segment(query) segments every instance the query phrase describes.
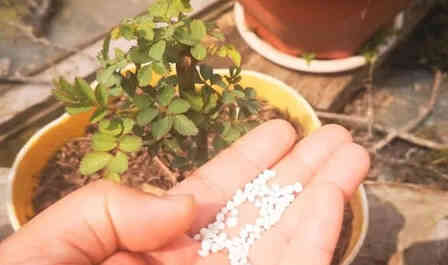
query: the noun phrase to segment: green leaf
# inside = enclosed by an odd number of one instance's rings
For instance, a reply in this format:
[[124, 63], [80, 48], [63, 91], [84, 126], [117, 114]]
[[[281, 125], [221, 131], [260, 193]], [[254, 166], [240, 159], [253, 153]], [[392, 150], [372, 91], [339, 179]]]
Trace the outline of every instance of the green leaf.
[[179, 143], [176, 138], [171, 138], [173, 139], [164, 139], [163, 142], [164, 146], [166, 146], [171, 152], [175, 154], [179, 154], [182, 153], [182, 150], [179, 144]]
[[201, 60], [205, 59], [207, 55], [207, 51], [205, 47], [200, 43], [198, 43], [190, 49], [191, 54], [195, 59], [200, 61]]
[[139, 86], [149, 86], [152, 80], [152, 66], [150, 65], [146, 65], [141, 68], [140, 68], [138, 72], [138, 76]]
[[192, 136], [197, 135], [199, 131], [195, 124], [189, 119], [184, 115], [176, 115], [174, 119], [174, 129], [180, 134], [184, 136]]
[[119, 174], [111, 172], [107, 172], [105, 176], [103, 177], [107, 180], [112, 181], [116, 183], [121, 183], [121, 178]]
[[111, 38], [111, 34], [107, 34], [103, 42], [102, 55], [103, 59], [105, 60], [109, 60], [109, 53]]
[[256, 91], [255, 89], [251, 87], [247, 87], [245, 90], [246, 96], [251, 99], [256, 99], [257, 95]]
[[119, 39], [121, 37], [120, 28], [118, 27], [114, 27], [116, 28], [113, 28], [110, 34], [112, 39], [115, 40]]
[[136, 152], [140, 150], [143, 144], [143, 141], [141, 137], [133, 135], [126, 135], [120, 138], [119, 148], [121, 151], [128, 152]]
[[190, 24], [191, 35], [192, 39], [199, 41], [200, 41], [206, 36], [207, 32], [207, 31], [206, 27], [203, 21], [195, 19]]
[[155, 38], [154, 37], [153, 23], [141, 23], [143, 24], [139, 24], [137, 28], [137, 31], [140, 36], [146, 40], [151, 41]]
[[178, 27], [175, 32], [174, 34], [174, 38], [179, 42], [182, 44], [189, 46], [193, 46], [197, 44], [199, 42], [191, 37], [190, 30], [185, 26], [181, 27]]
[[144, 126], [150, 123], [153, 119], [157, 117], [159, 113], [159, 110], [155, 108], [147, 108], [137, 114], [136, 121], [137, 119], [137, 124], [141, 126]]
[[239, 67], [241, 63], [241, 56], [239, 52], [233, 47], [227, 51], [227, 55], [232, 61], [235, 65]]
[[135, 26], [131, 24], [127, 23], [122, 23], [124, 24], [120, 24], [119, 29], [121, 37], [122, 36], [127, 40], [131, 40], [135, 38]]
[[76, 87], [80, 92], [86, 100], [92, 104], [96, 104], [96, 100], [93, 89], [90, 87], [86, 81], [80, 78], [76, 78]]
[[150, 106], [153, 102], [153, 99], [148, 95], [144, 94], [134, 95], [134, 101], [133, 101], [136, 106], [141, 110], [145, 109]]
[[117, 140], [114, 136], [102, 133], [95, 133], [92, 137], [92, 141], [91, 146], [94, 151], [109, 151], [114, 149], [117, 145]]
[[216, 108], [218, 99], [218, 95], [216, 93], [212, 93], [209, 97], [208, 101], [204, 108], [203, 112], [207, 114], [215, 108]]
[[96, 123], [102, 120], [105, 116], [109, 114], [109, 111], [105, 108], [100, 107], [94, 112], [90, 119], [91, 124], [92, 123]]
[[80, 92], [75, 89], [73, 85], [72, 85], [65, 79], [61, 77], [56, 83], [56, 87], [65, 92], [72, 97], [77, 100], [82, 96]]
[[85, 175], [89, 175], [93, 174], [102, 169], [106, 166], [113, 157], [111, 154], [104, 152], [90, 152], [85, 155], [82, 159], [80, 165], [80, 170], [81, 174]]
[[212, 143], [216, 153], [217, 153], [224, 149], [229, 145], [221, 136], [217, 135], [213, 140], [213, 142]]
[[108, 103], [108, 93], [106, 85], [100, 84], [96, 87], [95, 91], [95, 95], [98, 102], [99, 103], [103, 106], [106, 106]]
[[112, 96], [117, 97], [122, 95], [123, 91], [122, 87], [120, 86], [116, 86], [112, 87], [109, 91], [109, 94]]
[[127, 118], [123, 118], [122, 121], [123, 126], [124, 126], [122, 134], [127, 134], [131, 133], [135, 124], [135, 121], [133, 119]]
[[182, 93], [185, 99], [189, 102], [192, 109], [199, 112], [200, 111], [201, 111], [204, 105], [204, 103], [203, 98], [199, 95], [195, 95], [185, 91]]
[[236, 127], [232, 126], [229, 127], [221, 133], [221, 136], [226, 142], [231, 143], [240, 138], [241, 136], [241, 132]]
[[157, 140], [159, 140], [169, 133], [173, 125], [173, 117], [171, 116], [167, 116], [165, 117], [160, 119], [152, 123], [152, 130], [151, 130], [153, 137]]
[[76, 105], [67, 106], [65, 111], [71, 115], [77, 115], [77, 114], [90, 111], [93, 108], [90, 106], [88, 106], [80, 104], [76, 104]]
[[168, 71], [168, 70], [164, 63], [162, 62], [155, 62], [151, 65], [153, 65], [153, 68], [154, 72], [155, 72], [160, 75], [165, 75]]
[[109, 162], [106, 168], [106, 169], [108, 173], [107, 175], [109, 175], [109, 173], [121, 174], [125, 172], [128, 168], [128, 157], [125, 153], [119, 152], [117, 152], [117, 153]]
[[235, 102], [235, 97], [232, 93], [228, 91], [224, 91], [222, 95], [222, 103], [226, 105], [227, 104], [231, 104]]
[[156, 17], [165, 17], [169, 6], [169, 2], [165, 0], [158, 0], [158, 1], [151, 5], [148, 10], [150, 15]]
[[112, 120], [106, 119], [102, 119], [104, 120], [101, 120], [98, 126], [99, 130], [101, 133], [115, 136], [120, 134], [123, 130], [121, 122], [116, 119]]
[[187, 100], [181, 99], [175, 99], [168, 107], [168, 114], [179, 114], [187, 112], [190, 107], [191, 107]]
[[201, 64], [200, 67], [200, 73], [203, 78], [203, 79], [207, 80], [211, 80], [213, 77], [213, 68], [210, 66], [206, 64]]
[[174, 97], [176, 92], [174, 87], [170, 86], [164, 86], [158, 98], [158, 102], [163, 106], [168, 106]]
[[217, 52], [217, 55], [221, 57], [226, 57], [228, 53], [228, 48], [225, 46], [223, 46], [219, 48]]
[[230, 93], [236, 98], [244, 98], [246, 96], [244, 92], [239, 90], [234, 89], [234, 91], [233, 89]]
[[171, 165], [174, 168], [184, 168], [188, 166], [189, 164], [189, 160], [183, 157], [176, 156], [173, 161]]
[[314, 60], [316, 58], [316, 54], [314, 53], [308, 53], [306, 52], [302, 54], [303, 59], [305, 59], [305, 61], [306, 61], [308, 65], [310, 65], [313, 59]]
[[223, 88], [227, 88], [228, 86], [223, 80], [221, 75], [217, 74], [214, 74], [211, 80], [213, 84], [215, 84]]
[[61, 89], [53, 89], [52, 92], [53, 96], [57, 98], [56, 99], [64, 103], [69, 104], [73, 104], [78, 102], [77, 99], [70, 94], [65, 91]]
[[138, 47], [132, 47], [129, 51], [129, 59], [133, 62], [137, 64], [142, 64], [147, 63], [151, 61], [151, 59], [149, 56], [147, 51], [142, 48]]
[[[101, 69], [97, 71], [97, 75], [96, 77], [98, 82], [106, 87], [110, 87], [115, 85], [119, 85], [121, 83], [121, 79], [122, 79], [120, 74], [116, 73], [117, 65], [112, 65], [114, 66], [110, 66], [105, 69]], [[117, 66], [120, 66], [124, 65], [125, 61], [122, 62], [124, 63]]]
[[131, 76], [125, 79], [123, 79], [122, 83], [122, 87], [125, 92], [130, 96], [133, 97], [135, 96], [138, 85], [138, 81], [136, 75], [131, 75]]
[[161, 40], [159, 41], [153, 45], [151, 47], [149, 51], [149, 56], [154, 59], [160, 61], [161, 61], [165, 52], [166, 45], [166, 41], [165, 40]]

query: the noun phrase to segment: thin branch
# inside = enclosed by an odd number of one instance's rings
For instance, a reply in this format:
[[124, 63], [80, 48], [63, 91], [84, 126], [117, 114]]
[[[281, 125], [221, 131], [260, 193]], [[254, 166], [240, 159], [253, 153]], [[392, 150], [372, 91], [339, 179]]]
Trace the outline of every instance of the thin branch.
[[374, 85], [373, 87], [374, 82], [373, 77], [374, 79], [374, 72], [376, 59], [372, 59], [369, 64], [368, 78], [366, 82], [367, 94], [367, 108], [368, 130], [368, 137], [370, 140], [373, 136], [373, 126], [375, 118], [374, 105], [373, 106], [374, 97], [374, 92], [373, 94]]
[[[436, 150], [448, 150], [448, 144], [443, 144], [419, 137], [407, 132], [402, 132], [397, 134], [397, 138], [399, 138], [410, 143], [423, 147]], [[317, 115], [321, 118], [335, 120], [352, 124], [353, 125], [364, 128], [368, 126], [369, 120], [363, 117], [341, 114], [327, 112], [317, 111]], [[397, 132], [397, 130], [388, 128], [374, 122], [373, 128], [378, 131], [389, 134]]]
[[399, 134], [408, 132], [412, 130], [420, 124], [424, 120], [425, 120], [432, 111], [437, 100], [440, 90], [441, 81], [443, 80], [443, 74], [441, 71], [437, 70], [435, 74], [434, 79], [431, 95], [430, 99], [426, 106], [420, 109], [419, 114], [416, 118], [411, 120], [401, 128], [397, 130], [391, 132], [387, 134], [385, 138], [378, 142], [371, 148], [372, 152], [376, 153], [396, 138]]
[[177, 182], [177, 178], [176, 174], [175, 174], [162, 162], [158, 156], [154, 156], [153, 159], [153, 160], [159, 167], [163, 172], [165, 176], [167, 176], [170, 180], [173, 185], [175, 185]]
[[412, 167], [418, 169], [425, 169], [430, 171], [434, 174], [446, 180], [448, 180], [448, 175], [440, 171], [434, 167], [429, 165], [421, 165], [417, 163], [415, 163], [409, 160], [401, 159], [396, 159], [392, 157], [384, 157], [380, 156], [375, 153], [371, 152], [371, 155], [375, 157], [375, 159], [388, 164], [403, 166], [407, 166]]
[[146, 183], [145, 182], [142, 186], [142, 190], [146, 193], [148, 193], [157, 196], [162, 196], [166, 194], [166, 191], [156, 186]]

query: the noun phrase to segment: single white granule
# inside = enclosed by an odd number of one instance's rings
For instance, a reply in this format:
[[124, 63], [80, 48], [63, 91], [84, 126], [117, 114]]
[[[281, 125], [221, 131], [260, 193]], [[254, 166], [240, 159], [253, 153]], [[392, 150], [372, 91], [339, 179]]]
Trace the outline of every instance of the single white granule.
[[[303, 188], [300, 182], [282, 187], [278, 184], [273, 184], [269, 186], [267, 183], [270, 179], [276, 176], [276, 172], [272, 170], [265, 170], [243, 188], [236, 191], [234, 195], [218, 213], [214, 222], [208, 225], [207, 228], [202, 228], [198, 234], [194, 235], [195, 240], [201, 241], [201, 247], [198, 252], [198, 256], [205, 257], [215, 252], [226, 250], [231, 265], [250, 265], [248, 260], [249, 250], [256, 240], [260, 239], [263, 233], [270, 229], [273, 225], [277, 223], [286, 209], [295, 199], [298, 193], [302, 192]], [[236, 208], [245, 202], [253, 203], [255, 207], [259, 210], [259, 217], [255, 220], [255, 224], [247, 224], [243, 225], [237, 236], [231, 238], [223, 231], [227, 228], [232, 228], [238, 225], [239, 210]]]

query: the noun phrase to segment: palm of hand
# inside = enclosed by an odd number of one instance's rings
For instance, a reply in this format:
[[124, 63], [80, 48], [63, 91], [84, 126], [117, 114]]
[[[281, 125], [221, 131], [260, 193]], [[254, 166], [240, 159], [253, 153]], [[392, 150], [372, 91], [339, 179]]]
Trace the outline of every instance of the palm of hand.
[[[363, 148], [353, 143], [348, 132], [337, 126], [327, 126], [305, 139], [295, 146], [296, 137], [292, 127], [281, 121], [275, 121], [264, 125], [251, 133], [196, 172], [194, 177], [177, 186], [171, 193], [176, 194], [195, 194], [199, 214], [194, 221], [188, 235], [158, 251], [151, 254], [152, 259], [163, 264], [225, 264], [229, 263], [226, 253], [220, 252], [203, 258], [197, 257], [197, 251], [200, 247], [200, 242], [195, 241], [191, 236], [199, 232], [200, 228], [206, 226], [213, 221], [217, 213], [233, 195], [235, 191], [243, 186], [264, 169], [272, 167], [278, 174], [272, 181], [281, 185], [289, 185], [299, 181], [304, 184], [305, 189], [285, 212], [280, 221], [262, 236], [250, 250], [249, 258], [252, 265], [264, 265], [289, 264], [300, 261], [301, 264], [313, 264], [326, 265], [330, 263], [342, 223], [344, 202], [350, 198], [367, 172], [369, 165], [368, 155]], [[239, 224], [252, 224], [258, 214], [254, 207], [243, 205], [239, 210]], [[239, 231], [239, 227], [230, 232]]]

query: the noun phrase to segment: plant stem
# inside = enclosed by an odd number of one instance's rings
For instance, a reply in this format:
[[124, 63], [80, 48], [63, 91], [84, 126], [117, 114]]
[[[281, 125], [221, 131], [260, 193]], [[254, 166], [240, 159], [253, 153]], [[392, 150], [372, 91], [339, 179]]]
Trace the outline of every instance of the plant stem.
[[[185, 91], [194, 92], [195, 86], [195, 80], [198, 74], [196, 68], [197, 62], [191, 55], [188, 49], [185, 49], [181, 54], [176, 64], [176, 71], [178, 78], [179, 92], [182, 97], [182, 92]], [[208, 158], [208, 129], [205, 124], [205, 127], [201, 127], [198, 136], [199, 159], [202, 161], [206, 161]]]
[[179, 90], [181, 94], [182, 92], [183, 91], [190, 91], [194, 90], [194, 83], [196, 72], [196, 67], [197, 63], [195, 59], [193, 58], [188, 50], [184, 50], [186, 51], [182, 52], [176, 64], [176, 71], [178, 78]]

